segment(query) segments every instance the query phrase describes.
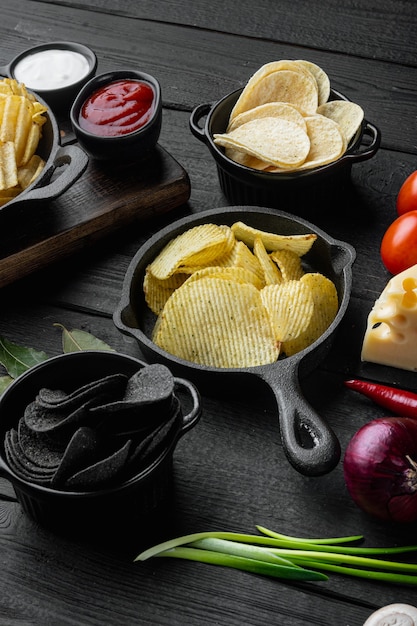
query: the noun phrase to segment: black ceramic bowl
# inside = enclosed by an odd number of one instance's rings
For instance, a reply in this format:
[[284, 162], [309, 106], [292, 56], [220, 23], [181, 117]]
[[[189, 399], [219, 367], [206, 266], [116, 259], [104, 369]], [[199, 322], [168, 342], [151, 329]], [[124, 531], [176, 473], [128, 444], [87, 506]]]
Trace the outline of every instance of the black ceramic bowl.
[[[304, 209], [311, 204], [329, 200], [334, 203], [340, 196], [336, 192], [350, 180], [352, 164], [372, 158], [378, 150], [380, 143], [380, 132], [375, 126], [365, 120], [343, 156], [336, 161], [313, 169], [283, 173], [263, 172], [237, 163], [226, 156], [223, 149], [214, 143], [213, 134], [226, 132], [231, 111], [242, 91], [238, 89], [216, 103], [201, 104], [194, 109], [190, 118], [190, 129], [195, 137], [206, 144], [216, 163], [221, 189], [231, 204], [239, 204], [265, 206], [287, 210], [297, 214], [298, 210], [297, 203]], [[348, 100], [345, 96], [332, 89], [329, 100], [339, 99]]]
[[[155, 146], [159, 138], [162, 121], [162, 106], [160, 85], [157, 79], [146, 73], [133, 70], [118, 70], [99, 75], [90, 80], [79, 93], [70, 111], [70, 117], [72, 126], [79, 143], [89, 155], [98, 160], [136, 160], [144, 158]], [[147, 123], [136, 131], [121, 136], [100, 136], [84, 130], [79, 122], [80, 112], [85, 101], [93, 92], [112, 82], [125, 79], [143, 81], [151, 86], [154, 92], [153, 112], [151, 117]]]
[[34, 366], [16, 379], [0, 398], [0, 474], [12, 483], [18, 500], [26, 513], [39, 523], [54, 530], [77, 534], [99, 534], [102, 530], [110, 535], [115, 531], [139, 530], [157, 522], [156, 518], [166, 506], [172, 497], [172, 464], [174, 451], [179, 438], [196, 424], [200, 416], [200, 401], [198, 392], [192, 384], [185, 380], [176, 378], [175, 385], [180, 401], [180, 418], [158, 456], [136, 476], [111, 488], [92, 491], [66, 491], [49, 488], [23, 479], [10, 467], [5, 454], [4, 440], [6, 431], [17, 424], [25, 409], [41, 388], [60, 389], [68, 392], [90, 382], [112, 374], [120, 373], [130, 376], [147, 364], [132, 357], [111, 351], [84, 351], [60, 355]]
[[[308, 475], [321, 475], [333, 469], [338, 462], [340, 453], [339, 443], [331, 429], [305, 400], [299, 385], [299, 376], [303, 376], [317, 366], [330, 348], [335, 332], [345, 314], [350, 298], [352, 278], [351, 267], [355, 258], [355, 251], [349, 244], [336, 240], [309, 222], [277, 210], [259, 207], [233, 206], [207, 211], [178, 220], [155, 235], [140, 248], [132, 260], [125, 276], [121, 299], [113, 317], [115, 325], [124, 333], [135, 338], [148, 361], [165, 363], [177, 375], [185, 376], [197, 384], [200, 390], [212, 393], [220, 389], [250, 389], [256, 381], [261, 381], [273, 393], [278, 409], [282, 443], [290, 463], [301, 473]], [[155, 317], [148, 308], [143, 294], [143, 280], [147, 267], [170, 240], [186, 230], [203, 223], [230, 224], [240, 220], [261, 230], [283, 234], [317, 233], [317, 239], [304, 260], [313, 270], [320, 272], [335, 282], [339, 300], [339, 310], [333, 322], [320, 338], [304, 350], [292, 356], [268, 365], [244, 368], [224, 368], [207, 367], [186, 361], [166, 352], [152, 342], [152, 332], [155, 322]]]
[[18, 205], [24, 205], [51, 200], [57, 197], [67, 190], [84, 172], [88, 164], [88, 157], [82, 149], [75, 145], [61, 146], [60, 131], [54, 114], [45, 102], [38, 95], [34, 94], [39, 102], [45, 105], [48, 109], [46, 115], [47, 119], [42, 128], [42, 135], [36, 153], [45, 160], [45, 166], [40, 175], [22, 192], [12, 200], [0, 207], [0, 214], [5, 215], [9, 210], [15, 212]]
[[[88, 47], [79, 43], [63, 41], [44, 43], [21, 52], [6, 66], [0, 69], [0, 74], [6, 75], [17, 80], [24, 83], [28, 89], [35, 92], [53, 109], [57, 111], [69, 111], [70, 108], [77, 94], [84, 84], [94, 76], [97, 66], [97, 58], [94, 52]], [[84, 57], [86, 64], [85, 74], [70, 83], [54, 88], [43, 88], [38, 86], [37, 83], [31, 83], [31, 80], [20, 80], [19, 73], [19, 64], [24, 60], [35, 54], [48, 52], [53, 50], [74, 52]]]

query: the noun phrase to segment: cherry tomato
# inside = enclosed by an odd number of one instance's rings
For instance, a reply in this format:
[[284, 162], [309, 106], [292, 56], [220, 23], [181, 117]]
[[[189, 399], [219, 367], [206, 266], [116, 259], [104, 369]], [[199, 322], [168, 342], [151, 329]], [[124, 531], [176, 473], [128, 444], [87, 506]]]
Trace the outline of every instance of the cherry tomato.
[[407, 212], [417, 210], [417, 171], [414, 171], [404, 182], [400, 189], [397, 197], [396, 206], [398, 215], [402, 215]]
[[417, 209], [403, 214], [396, 219], [387, 229], [382, 239], [380, 252], [383, 263], [388, 271], [393, 274], [397, 274], [417, 263]]

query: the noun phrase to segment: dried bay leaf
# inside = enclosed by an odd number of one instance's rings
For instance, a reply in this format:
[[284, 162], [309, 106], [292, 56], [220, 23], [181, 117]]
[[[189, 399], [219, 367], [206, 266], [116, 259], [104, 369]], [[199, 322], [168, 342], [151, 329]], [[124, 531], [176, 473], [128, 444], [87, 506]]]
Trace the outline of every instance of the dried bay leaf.
[[53, 325], [62, 328], [62, 344], [63, 352], [66, 353], [75, 352], [85, 350], [97, 350], [114, 351], [114, 349], [105, 342], [99, 339], [88, 332], [76, 329], [69, 330], [60, 324], [57, 323]]

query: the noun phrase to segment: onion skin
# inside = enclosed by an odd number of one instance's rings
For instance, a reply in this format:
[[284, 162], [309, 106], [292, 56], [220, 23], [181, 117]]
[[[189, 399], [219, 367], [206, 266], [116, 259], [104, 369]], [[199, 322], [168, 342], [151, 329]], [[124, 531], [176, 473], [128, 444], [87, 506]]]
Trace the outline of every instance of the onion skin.
[[351, 439], [346, 449], [343, 464], [345, 483], [352, 499], [366, 513], [383, 520], [402, 523], [409, 523], [417, 520], [417, 419], [405, 417], [389, 417], [372, 420], [360, 428]]

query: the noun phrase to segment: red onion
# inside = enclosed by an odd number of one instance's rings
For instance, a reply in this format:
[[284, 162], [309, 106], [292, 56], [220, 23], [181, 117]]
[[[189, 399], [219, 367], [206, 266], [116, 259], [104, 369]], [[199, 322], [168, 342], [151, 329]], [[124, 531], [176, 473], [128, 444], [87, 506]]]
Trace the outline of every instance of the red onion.
[[354, 502], [364, 511], [380, 519], [405, 523], [417, 520], [417, 419], [404, 417], [374, 419], [359, 429], [348, 444], [344, 459], [344, 474], [347, 488]]

